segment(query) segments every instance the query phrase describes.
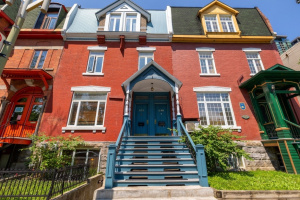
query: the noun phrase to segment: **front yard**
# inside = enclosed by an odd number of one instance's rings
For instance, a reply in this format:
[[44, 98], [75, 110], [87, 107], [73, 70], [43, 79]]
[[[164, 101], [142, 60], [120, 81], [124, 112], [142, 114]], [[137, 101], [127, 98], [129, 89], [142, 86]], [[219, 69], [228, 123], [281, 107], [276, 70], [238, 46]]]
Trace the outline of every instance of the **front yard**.
[[288, 174], [284, 172], [274, 171], [257, 171], [241, 172], [218, 172], [211, 175], [208, 177], [210, 187], [214, 188], [218, 190], [300, 190], [300, 175]]

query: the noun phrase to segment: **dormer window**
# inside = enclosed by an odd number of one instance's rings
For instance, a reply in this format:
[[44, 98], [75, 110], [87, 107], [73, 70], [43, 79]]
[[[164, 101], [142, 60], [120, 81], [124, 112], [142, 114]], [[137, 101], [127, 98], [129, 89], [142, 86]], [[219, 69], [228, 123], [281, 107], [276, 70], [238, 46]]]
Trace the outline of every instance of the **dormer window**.
[[110, 16], [109, 31], [120, 31], [120, 26], [121, 14], [111, 14]]
[[207, 15], [209, 16], [205, 16], [205, 21], [208, 33], [209, 32], [219, 32], [218, 21], [217, 23], [216, 15]]
[[231, 16], [226, 16], [222, 15], [221, 14], [220, 19], [222, 26], [224, 32], [235, 32], [234, 26], [232, 20]]
[[57, 22], [58, 13], [47, 13], [45, 16], [42, 27], [42, 29], [53, 29], [55, 28], [56, 20]]
[[121, 12], [119, 13], [111, 13], [107, 15], [107, 16], [109, 23], [107, 23], [107, 30], [110, 31], [118, 31], [135, 32], [140, 30], [140, 25], [139, 23], [140, 19], [140, 15], [139, 13], [129, 12], [130, 13], [125, 12]]

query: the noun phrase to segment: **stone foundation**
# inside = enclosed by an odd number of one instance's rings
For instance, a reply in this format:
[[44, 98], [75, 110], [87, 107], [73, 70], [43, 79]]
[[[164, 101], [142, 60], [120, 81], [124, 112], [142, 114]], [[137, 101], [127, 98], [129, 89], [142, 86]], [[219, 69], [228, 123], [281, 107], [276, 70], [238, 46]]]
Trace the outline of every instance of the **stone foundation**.
[[256, 169], [265, 170], [279, 170], [280, 168], [278, 160], [276, 153], [277, 153], [276, 149], [273, 147], [264, 147], [261, 141], [242, 141], [244, 142], [239, 141], [238, 144], [244, 150], [248, 153], [253, 160], [248, 160], [244, 159], [245, 165], [245, 170], [249, 171], [258, 170]]

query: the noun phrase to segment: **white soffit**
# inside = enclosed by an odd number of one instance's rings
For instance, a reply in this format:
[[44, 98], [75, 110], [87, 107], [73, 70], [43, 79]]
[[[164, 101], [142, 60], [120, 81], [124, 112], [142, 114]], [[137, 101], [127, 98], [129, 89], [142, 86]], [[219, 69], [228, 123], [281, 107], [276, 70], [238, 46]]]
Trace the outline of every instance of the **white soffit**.
[[232, 90], [231, 88], [227, 87], [211, 86], [204, 86], [202, 87], [194, 87], [193, 90], [195, 92], [231, 92]]
[[94, 86], [78, 86], [76, 87], [71, 87], [71, 91], [80, 92], [110, 92], [111, 90], [111, 88], [110, 87]]

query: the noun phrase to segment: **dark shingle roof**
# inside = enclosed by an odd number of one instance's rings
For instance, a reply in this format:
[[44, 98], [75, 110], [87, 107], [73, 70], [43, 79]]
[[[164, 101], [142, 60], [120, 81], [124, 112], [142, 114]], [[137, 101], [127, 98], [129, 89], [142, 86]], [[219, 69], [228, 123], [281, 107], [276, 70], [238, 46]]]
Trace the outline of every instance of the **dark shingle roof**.
[[[198, 16], [198, 11], [203, 7], [172, 7], [172, 18], [173, 28], [174, 34], [179, 35], [204, 35], [203, 27], [201, 22]], [[271, 36], [272, 34], [259, 13], [256, 8], [233, 8], [240, 12], [237, 16], [237, 20], [239, 27], [242, 36]]]

